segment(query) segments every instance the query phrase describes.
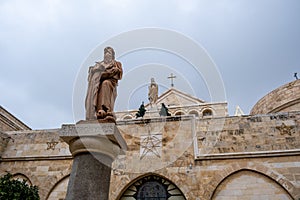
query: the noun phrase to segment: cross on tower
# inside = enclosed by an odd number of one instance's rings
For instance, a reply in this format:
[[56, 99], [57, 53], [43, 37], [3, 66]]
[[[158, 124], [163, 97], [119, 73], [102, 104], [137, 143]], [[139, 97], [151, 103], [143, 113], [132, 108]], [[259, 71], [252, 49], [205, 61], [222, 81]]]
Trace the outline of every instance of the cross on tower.
[[171, 87], [174, 87], [173, 79], [177, 77], [173, 75], [173, 73], [171, 73], [171, 75], [167, 78], [170, 79], [171, 79]]

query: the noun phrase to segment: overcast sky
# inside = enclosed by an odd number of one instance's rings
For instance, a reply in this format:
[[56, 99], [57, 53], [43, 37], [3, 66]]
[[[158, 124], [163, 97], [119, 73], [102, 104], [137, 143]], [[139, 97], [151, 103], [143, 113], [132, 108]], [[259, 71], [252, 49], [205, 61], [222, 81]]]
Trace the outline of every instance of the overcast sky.
[[[0, 5], [0, 104], [6, 109], [33, 129], [59, 128], [63, 123], [74, 123], [72, 103], [74, 83], [84, 61], [97, 46], [115, 36], [128, 31], [150, 27], [173, 30], [194, 40], [204, 48], [216, 65], [223, 80], [229, 107], [229, 113], [233, 116], [236, 104], [240, 106], [247, 115], [258, 100], [272, 90], [286, 83], [294, 80], [294, 72], [298, 72], [300, 76], [300, 0], [179, 0], [169, 1], [153, 0], [149, 1], [127, 0], [118, 1], [104, 0], [87, 0], [83, 1], [65, 0], [1, 0]], [[145, 51], [141, 53], [137, 52], [120, 58], [124, 69], [124, 80], [129, 71], [143, 64], [156, 63], [168, 64], [171, 74], [173, 65], [180, 65], [180, 60], [171, 56], [156, 52]], [[193, 89], [199, 89], [193, 95], [205, 100], [210, 101], [207, 92], [193, 85]], [[139, 107], [138, 102], [144, 98], [139, 96], [136, 101], [128, 99], [130, 109]], [[180, 72], [176, 76], [192, 77], [192, 72]], [[165, 84], [161, 84], [160, 94], [169, 87]], [[129, 66], [135, 58], [140, 61], [136, 66]], [[159, 83], [164, 83], [163, 76], [155, 79]], [[139, 89], [146, 94], [147, 87], [145, 85]], [[180, 81], [175, 81], [175, 87], [180, 88]], [[162, 59], [169, 58], [173, 61], [168, 62]], [[169, 71], [165, 70], [165, 80]], [[146, 84], [151, 80], [144, 80]], [[127, 92], [133, 94], [133, 90]]]

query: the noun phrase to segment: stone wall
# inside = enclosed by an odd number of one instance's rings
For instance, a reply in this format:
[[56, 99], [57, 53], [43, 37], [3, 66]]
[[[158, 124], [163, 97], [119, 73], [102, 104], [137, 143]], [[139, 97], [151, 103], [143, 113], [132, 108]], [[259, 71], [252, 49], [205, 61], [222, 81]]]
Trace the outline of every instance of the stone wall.
[[252, 171], [244, 170], [236, 173], [232, 175], [227, 178], [218, 186], [212, 199], [215, 200], [236, 200], [241, 199], [245, 200], [260, 199], [266, 199], [279, 200], [288, 199], [292, 200], [292, 198], [288, 195], [286, 191], [275, 182], [269, 178], [258, 173]]
[[58, 182], [57, 183], [48, 196], [47, 200], [64, 200], [66, 196], [66, 193], [68, 185], [69, 180], [69, 176], [67, 176], [65, 177]]
[[[42, 200], [47, 198], [62, 179], [70, 174], [72, 163], [72, 158], [67, 144], [60, 139], [56, 130], [42, 130], [38, 131], [20, 131], [6, 132], [10, 139], [9, 140], [6, 148], [2, 155], [0, 166], [0, 176], [8, 172], [21, 175], [27, 178], [33, 185], [37, 185], [39, 188], [39, 193]], [[64, 188], [65, 194], [60, 194], [60, 196], [64, 196], [66, 193], [66, 188]]]
[[[120, 122], [118, 126], [121, 132], [128, 143], [129, 151], [114, 163], [113, 168], [110, 200], [118, 199], [130, 184], [148, 174], [157, 174], [176, 184], [182, 191], [187, 199], [193, 200], [225, 199], [237, 199], [248, 195], [249, 199], [256, 198], [268, 188], [265, 198], [277, 195], [283, 199], [300, 199], [300, 136], [299, 131], [300, 113], [294, 113], [259, 116], [229, 117], [224, 118], [200, 119], [189, 117], [174, 118], [168, 121], [158, 120]], [[228, 197], [232, 186], [225, 183], [232, 181], [236, 184], [237, 179], [233, 175], [239, 172], [247, 173], [252, 172], [251, 180], [258, 180], [262, 184], [251, 190], [245, 189], [244, 178], [239, 188]], [[155, 148], [159, 153], [155, 155], [154, 150], [143, 156], [143, 137], [146, 135], [160, 141]]]
[[199, 120], [197, 124], [197, 134], [198, 140], [197, 142], [199, 151], [195, 154], [203, 159], [207, 158], [233, 155], [231, 156], [266, 156], [280, 153], [281, 152], [294, 154], [295, 153], [299, 153], [300, 147], [300, 129], [299, 125], [300, 117], [300, 112], [291, 112], [289, 113], [284, 113], [268, 115], [236, 117], [232, 117], [213, 119], [207, 119]]
[[1, 158], [4, 151], [6, 150], [8, 142], [10, 139], [10, 137], [6, 134], [0, 131], [0, 158]]
[[[231, 194], [231, 199], [241, 199], [241, 196], [245, 196], [247, 195], [253, 199], [257, 199], [258, 194], [267, 194], [274, 197], [279, 194], [287, 199], [298, 199], [300, 193], [299, 184], [300, 182], [299, 177], [300, 157], [298, 156], [281, 157], [267, 158], [231, 159], [198, 161], [192, 162], [192, 170], [188, 167], [190, 163], [191, 157], [188, 155], [192, 152], [191, 148], [183, 157], [169, 166], [162, 169], [156, 170], [150, 173], [130, 173], [126, 172], [122, 173], [118, 172], [112, 175], [112, 182], [110, 194], [111, 194], [110, 199], [115, 200], [122, 194], [131, 183], [148, 174], [157, 174], [176, 184], [180, 189], [188, 200], [201, 200], [220, 199], [224, 194], [229, 194], [228, 188], [220, 185], [229, 178], [232, 181], [238, 181], [232, 175], [239, 172], [245, 172], [250, 171], [254, 173], [253, 178], [257, 180], [267, 180], [262, 183], [263, 187], [260, 185], [256, 187], [252, 186], [252, 193], [245, 189], [245, 179], [239, 184], [240, 188], [235, 188], [240, 192]], [[269, 190], [268, 193], [264, 193], [264, 188], [273, 188], [273, 190]], [[273, 186], [277, 186], [275, 190]], [[224, 189], [228, 191], [223, 191]]]
[[8, 159], [29, 158], [35, 158], [39, 157], [43, 158], [53, 156], [51, 157], [58, 156], [69, 156], [71, 155], [68, 148], [67, 144], [61, 140], [58, 134], [58, 129], [51, 130], [40, 130], [32, 131], [34, 130], [24, 131], [14, 131], [6, 132], [10, 139], [5, 152], [3, 154], [2, 159], [10, 158]]
[[[24, 159], [19, 161], [2, 161], [0, 167], [1, 176], [8, 171], [12, 174], [21, 174], [27, 177], [33, 185], [37, 185], [39, 188], [39, 194], [42, 200], [46, 198], [52, 191], [58, 182], [65, 177], [69, 175], [71, 170], [72, 160], [70, 159], [61, 159], [63, 160], [55, 159], [38, 159], [28, 160]], [[65, 189], [65, 195], [66, 193], [66, 187]]]
[[[300, 119], [300, 112], [291, 113], [236, 117], [206, 118], [202, 119], [191, 116], [177, 116], [169, 118], [157, 118], [138, 120], [129, 120], [119, 121], [117, 126], [128, 145], [128, 151], [122, 155], [113, 163], [110, 192], [110, 200], [116, 200], [134, 182], [145, 176], [154, 174], [164, 178], [175, 184], [182, 192], [188, 200], [231, 199], [237, 199], [241, 197], [257, 198], [277, 196], [283, 199], [300, 199], [300, 133], [299, 129]], [[58, 129], [52, 130], [6, 132], [6, 136], [10, 137], [3, 152], [0, 165], [0, 176], [8, 171], [28, 178], [32, 184], [39, 186], [41, 199], [63, 199], [66, 193], [68, 180], [72, 164], [72, 158], [67, 144], [58, 137]], [[258, 184], [254, 184], [255, 180]]]

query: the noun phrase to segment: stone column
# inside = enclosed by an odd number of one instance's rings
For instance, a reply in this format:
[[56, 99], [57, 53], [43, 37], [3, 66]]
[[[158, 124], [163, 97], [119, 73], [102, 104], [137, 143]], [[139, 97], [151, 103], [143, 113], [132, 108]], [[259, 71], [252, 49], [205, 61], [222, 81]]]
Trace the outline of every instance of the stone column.
[[74, 158], [71, 175], [69, 181], [66, 199], [71, 200], [85, 199], [94, 200], [108, 200], [111, 171], [111, 165], [117, 155], [118, 155], [127, 149], [127, 145], [121, 135], [114, 123], [98, 123], [98, 121], [82, 121], [74, 125], [63, 125], [60, 131], [60, 137], [69, 144], [69, 148]]

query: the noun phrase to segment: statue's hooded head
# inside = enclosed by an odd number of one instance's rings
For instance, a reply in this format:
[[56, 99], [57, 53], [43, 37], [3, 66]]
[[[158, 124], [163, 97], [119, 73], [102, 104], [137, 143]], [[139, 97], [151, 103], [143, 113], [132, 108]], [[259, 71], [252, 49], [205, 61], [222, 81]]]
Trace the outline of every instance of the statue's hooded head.
[[157, 86], [157, 85], [154, 78], [151, 78], [151, 84], [149, 85], [153, 86]]
[[111, 47], [106, 47], [104, 50], [104, 62], [108, 63], [112, 62], [115, 58], [115, 53], [113, 48]]

